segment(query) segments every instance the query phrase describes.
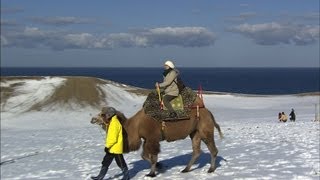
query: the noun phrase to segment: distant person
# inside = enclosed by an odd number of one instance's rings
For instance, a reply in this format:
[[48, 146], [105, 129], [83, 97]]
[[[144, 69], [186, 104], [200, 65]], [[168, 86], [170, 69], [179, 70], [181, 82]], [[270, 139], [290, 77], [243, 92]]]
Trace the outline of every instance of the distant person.
[[123, 156], [123, 143], [122, 126], [116, 114], [116, 110], [112, 107], [103, 107], [101, 112], [100, 115], [105, 123], [109, 124], [106, 131], [105, 153], [106, 153], [103, 159], [102, 164], [102, 166], [99, 175], [94, 177], [91, 177], [91, 179], [96, 180], [103, 180], [107, 172], [109, 167], [113, 160], [114, 159], [122, 171], [123, 173], [123, 180], [130, 180], [128, 168]]
[[278, 119], [281, 123], [281, 117], [282, 113], [280, 111], [278, 114]]
[[290, 122], [291, 121], [295, 122], [296, 117], [293, 107], [290, 114], [289, 113], [290, 118]]
[[286, 122], [288, 118], [287, 119], [287, 115], [283, 112], [282, 111], [280, 121], [285, 122]]
[[156, 82], [156, 87], [159, 88], [164, 91], [163, 102], [164, 106], [168, 109], [170, 118], [175, 118], [177, 117], [177, 113], [174, 110], [170, 102], [171, 101], [179, 95], [179, 89], [177, 83], [177, 78], [179, 74], [179, 72], [175, 67], [174, 63], [173, 62], [168, 60], [164, 63], [163, 82], [161, 83]]

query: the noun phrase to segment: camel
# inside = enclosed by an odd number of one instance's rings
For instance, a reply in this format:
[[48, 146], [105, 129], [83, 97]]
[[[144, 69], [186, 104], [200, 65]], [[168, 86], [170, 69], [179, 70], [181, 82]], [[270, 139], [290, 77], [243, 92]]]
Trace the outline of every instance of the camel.
[[[201, 154], [201, 140], [205, 143], [210, 152], [211, 156], [210, 169], [209, 167], [208, 173], [214, 172], [216, 168], [215, 163], [218, 151], [214, 139], [214, 127], [217, 128], [221, 139], [223, 136], [220, 127], [217, 123], [212, 113], [207, 108], [204, 107], [196, 109], [192, 109], [190, 115], [190, 119], [173, 121], [165, 121], [160, 122], [154, 119], [145, 113], [143, 108], [136, 113], [135, 115], [128, 119], [121, 112], [117, 112], [117, 115], [123, 125], [125, 132], [125, 143], [124, 148], [126, 153], [139, 150], [143, 139], [143, 150], [141, 156], [143, 159], [149, 161], [151, 164], [150, 172], [146, 176], [152, 177], [156, 177], [156, 170], [158, 163], [158, 155], [160, 152], [160, 141], [166, 140], [168, 142], [184, 139], [188, 136], [190, 136], [192, 143], [192, 156], [189, 162], [182, 172], [184, 173], [189, 172], [191, 167]], [[91, 119], [91, 123], [100, 125], [105, 131], [108, 124], [104, 123], [99, 115]]]

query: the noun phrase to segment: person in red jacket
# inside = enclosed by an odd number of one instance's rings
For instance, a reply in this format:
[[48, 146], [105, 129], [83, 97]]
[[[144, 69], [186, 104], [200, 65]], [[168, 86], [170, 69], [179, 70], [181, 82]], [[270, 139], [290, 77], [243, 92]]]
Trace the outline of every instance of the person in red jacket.
[[101, 112], [100, 115], [102, 117], [106, 124], [109, 124], [106, 131], [105, 155], [102, 162], [102, 167], [98, 176], [92, 177], [90, 177], [94, 180], [103, 180], [113, 159], [115, 159], [116, 162], [118, 166], [119, 166], [123, 173], [123, 180], [130, 180], [128, 168], [123, 156], [123, 141], [122, 126], [116, 114], [116, 110], [112, 107], [103, 107]]

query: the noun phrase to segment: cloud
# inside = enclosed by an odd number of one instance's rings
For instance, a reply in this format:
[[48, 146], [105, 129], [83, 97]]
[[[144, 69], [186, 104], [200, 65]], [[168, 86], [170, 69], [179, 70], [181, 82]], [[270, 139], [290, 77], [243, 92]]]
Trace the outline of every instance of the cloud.
[[226, 21], [231, 22], [242, 22], [255, 17], [258, 15], [254, 12], [244, 12], [246, 13], [241, 13], [237, 16], [232, 16], [224, 18], [226, 19]]
[[19, 24], [12, 20], [7, 20], [1, 19], [0, 23], [2, 28], [5, 27], [12, 27], [20, 25]]
[[164, 28], [156, 28], [143, 32], [143, 37], [146, 37], [150, 42], [149, 44], [153, 46], [156, 45], [164, 46], [169, 45], [174, 45], [186, 47], [197, 47], [208, 46], [213, 45], [215, 40], [215, 36], [213, 33], [202, 27], [178, 27], [174, 28], [170, 27], [166, 27]]
[[303, 19], [308, 20], [314, 21], [318, 23], [319, 25], [320, 17], [320, 13], [318, 12], [311, 12], [309, 13], [308, 13], [302, 16]]
[[74, 24], [85, 24], [92, 23], [93, 21], [93, 20], [85, 18], [69, 17], [34, 17], [30, 19], [33, 20], [31, 21], [42, 24], [58, 26], [62, 26]]
[[21, 8], [7, 8], [9, 7], [3, 8], [1, 6], [1, 14], [13, 14], [23, 12], [25, 11]]
[[8, 44], [8, 42], [6, 38], [4, 36], [0, 35], [1, 39], [1, 46], [4, 46]]
[[228, 31], [240, 34], [251, 39], [256, 43], [260, 45], [270, 45], [285, 44], [306, 45], [314, 43], [319, 40], [319, 26], [300, 25], [286, 24], [281, 24], [274, 22], [270, 23], [258, 24], [251, 25], [246, 23], [228, 29]]
[[59, 31], [45, 31], [35, 27], [27, 27], [22, 31], [12, 32], [10, 31], [4, 32], [1, 38], [6, 39], [6, 44], [2, 44], [7, 47], [37, 48], [42, 47], [51, 48], [56, 50], [73, 49], [103, 49], [139, 47], [145, 47], [168, 46], [172, 45], [182, 47], [195, 47], [210, 46], [214, 44], [216, 38], [214, 33], [203, 27], [170, 27], [136, 30], [129, 33], [115, 33], [98, 36], [88, 33], [71, 33]]
[[244, 4], [240, 4], [240, 7], [249, 7], [249, 4], [248, 4], [242, 3]]

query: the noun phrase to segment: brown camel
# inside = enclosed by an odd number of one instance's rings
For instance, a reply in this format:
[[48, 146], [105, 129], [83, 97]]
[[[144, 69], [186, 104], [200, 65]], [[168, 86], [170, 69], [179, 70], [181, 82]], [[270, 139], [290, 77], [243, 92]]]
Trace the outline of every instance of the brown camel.
[[[205, 143], [210, 151], [211, 157], [210, 167], [208, 173], [214, 172], [216, 168], [215, 162], [218, 151], [215, 144], [214, 137], [214, 127], [216, 127], [219, 132], [220, 137], [222, 138], [222, 133], [220, 127], [216, 122], [214, 117], [208, 109], [204, 108], [199, 108], [199, 117], [197, 117], [197, 109], [191, 109], [190, 119], [185, 120], [173, 121], [160, 122], [154, 119], [145, 113], [143, 109], [139, 111], [132, 117], [128, 119], [119, 111], [117, 114], [124, 128], [126, 133], [125, 137], [126, 141], [125, 150], [126, 152], [135, 151], [139, 149], [141, 145], [141, 141], [143, 138], [143, 147], [142, 158], [150, 162], [151, 164], [151, 169], [147, 176], [154, 177], [156, 176], [156, 167], [160, 150], [160, 141], [165, 140], [169, 142], [184, 139], [188, 136], [190, 136], [192, 143], [192, 148], [193, 150], [191, 159], [185, 168], [182, 172], [189, 172], [191, 167], [201, 154], [201, 140]], [[99, 116], [92, 118], [91, 123], [101, 125], [105, 130], [107, 125], [108, 124], [103, 123]]]

